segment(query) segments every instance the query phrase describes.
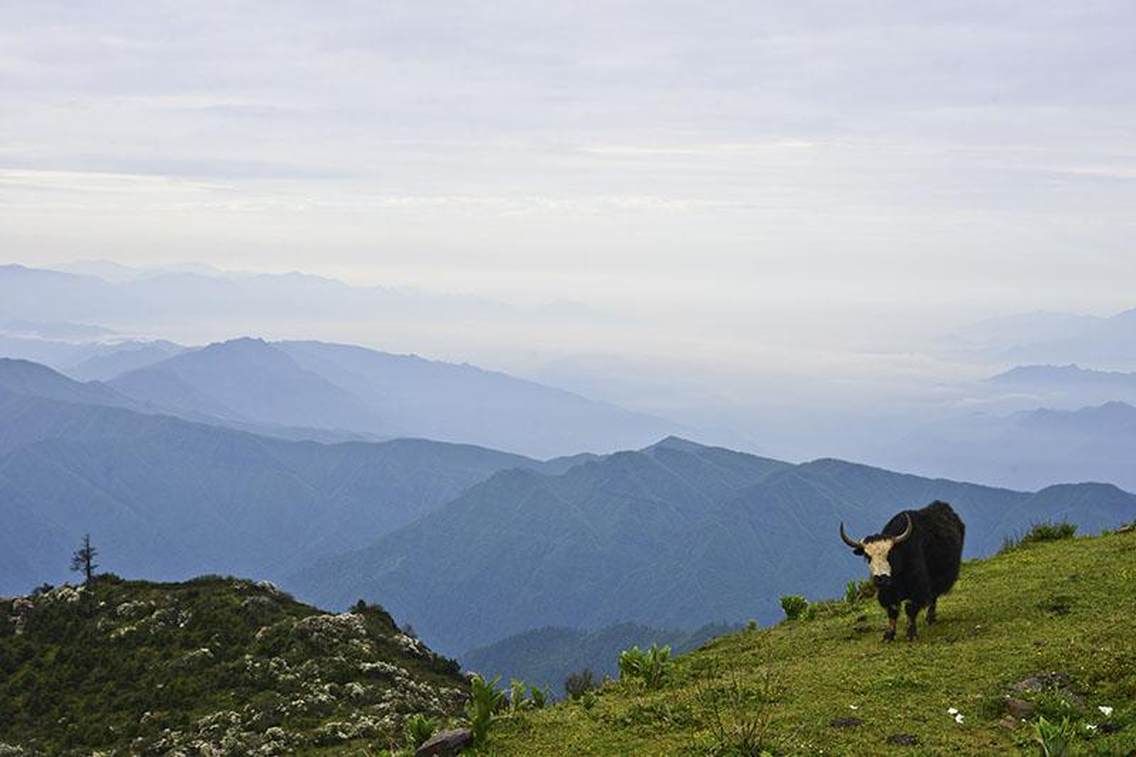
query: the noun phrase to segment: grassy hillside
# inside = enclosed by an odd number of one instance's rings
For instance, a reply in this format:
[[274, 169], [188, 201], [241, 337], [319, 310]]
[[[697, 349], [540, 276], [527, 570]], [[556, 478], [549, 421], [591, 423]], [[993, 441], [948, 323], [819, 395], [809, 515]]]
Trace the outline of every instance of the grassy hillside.
[[400, 743], [404, 717], [418, 712], [445, 719], [461, 710], [467, 688], [455, 662], [437, 656], [419, 642], [402, 634], [383, 610], [374, 606], [339, 615], [327, 614], [292, 600], [269, 584], [209, 576], [178, 584], [126, 581], [105, 575], [81, 590], [66, 586], [26, 597], [0, 600], [0, 754], [168, 754], [288, 754], [326, 748], [356, 754]]
[[633, 623], [624, 623], [593, 630], [558, 627], [545, 627], [509, 637], [493, 644], [475, 649], [461, 655], [459, 660], [467, 670], [475, 671], [489, 678], [500, 676], [505, 681], [520, 679], [531, 685], [547, 689], [555, 699], [564, 696], [564, 681], [570, 674], [587, 669], [592, 671], [597, 680], [606, 675], [615, 676], [618, 672], [617, 659], [620, 652], [632, 646], [648, 647], [652, 644], [667, 645], [677, 652], [693, 649], [716, 637], [741, 627], [722, 624], [707, 625], [695, 630], [657, 629]]
[[[818, 606], [814, 618], [783, 622], [774, 628], [726, 635], [675, 661], [661, 689], [649, 692], [637, 681], [612, 682], [591, 697], [500, 721], [490, 744], [494, 754], [747, 755], [769, 752], [800, 754], [985, 754], [1029, 748], [1038, 715], [1059, 721], [1068, 716], [1076, 733], [1073, 753], [1128, 754], [1136, 745], [1136, 532], [1031, 544], [989, 560], [967, 563], [954, 592], [940, 602], [940, 623], [922, 629], [917, 642], [881, 643], [884, 614], [874, 600]], [[1026, 722], [1007, 717], [1008, 694], [1038, 707]], [[1115, 708], [1107, 718], [1097, 707]]]

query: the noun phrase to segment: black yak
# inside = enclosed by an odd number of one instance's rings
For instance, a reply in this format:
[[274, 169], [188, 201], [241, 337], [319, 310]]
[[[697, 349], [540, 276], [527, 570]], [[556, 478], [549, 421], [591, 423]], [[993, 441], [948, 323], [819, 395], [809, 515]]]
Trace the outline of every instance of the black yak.
[[920, 609], [927, 608], [926, 621], [930, 624], [936, 621], [936, 600], [951, 589], [959, 574], [965, 529], [964, 524], [948, 503], [936, 501], [922, 509], [904, 511], [894, 516], [879, 534], [866, 537], [858, 541], [850, 538], [840, 524], [841, 539], [867, 560], [880, 604], [886, 609], [890, 625], [884, 636], [885, 641], [894, 640], [900, 604], [906, 600], [907, 638], [912, 641], [916, 635], [916, 617]]

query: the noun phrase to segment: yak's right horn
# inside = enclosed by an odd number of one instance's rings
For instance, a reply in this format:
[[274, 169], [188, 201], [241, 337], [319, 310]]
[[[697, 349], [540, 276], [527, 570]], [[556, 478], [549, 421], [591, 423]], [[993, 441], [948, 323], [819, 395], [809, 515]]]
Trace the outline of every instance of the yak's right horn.
[[852, 539], [846, 534], [842, 521], [840, 527], [840, 535], [843, 541], [849, 546], [853, 548], [863, 548], [863, 543]]

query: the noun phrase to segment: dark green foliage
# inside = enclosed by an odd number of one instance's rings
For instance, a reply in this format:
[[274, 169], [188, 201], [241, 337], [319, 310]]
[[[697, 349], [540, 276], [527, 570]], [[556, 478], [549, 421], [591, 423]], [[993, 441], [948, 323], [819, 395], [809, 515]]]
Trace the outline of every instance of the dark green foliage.
[[847, 582], [845, 589], [845, 602], [849, 604], [854, 604], [860, 601], [875, 598], [876, 590], [874, 583], [870, 580], [856, 580], [854, 579]]
[[1051, 541], [1072, 538], [1077, 530], [1077, 525], [1066, 521], [1051, 523], [1039, 523], [1032, 526], [1023, 539], [1024, 543]]
[[[422, 700], [388, 671], [395, 670], [435, 692], [444, 709], [422, 714], [439, 717], [455, 715], [462, 702], [448, 693], [466, 688], [454, 661], [440, 658], [421, 647], [412, 651], [381, 608], [365, 606], [352, 615], [329, 615], [295, 602], [269, 584], [213, 575], [178, 584], [126, 581], [107, 573], [80, 587], [63, 586], [32, 597], [0, 600], [0, 741], [24, 746], [36, 753], [171, 750], [184, 742], [159, 744], [165, 730], [180, 731], [184, 740], [218, 745], [223, 729], [210, 731], [202, 719], [235, 711], [240, 717], [236, 743], [250, 750], [264, 745], [264, 730], [278, 726], [289, 736], [288, 749], [319, 743], [337, 743], [341, 737], [321, 730], [327, 723], [359, 721], [367, 705], [388, 699], [393, 714], [423, 711]], [[381, 734], [377, 725], [367, 725], [360, 734], [401, 740], [401, 733]]]
[[470, 677], [470, 697], [466, 707], [466, 716], [472, 732], [475, 745], [483, 745], [488, 735], [489, 730], [498, 712], [505, 702], [506, 693], [498, 688], [499, 677], [487, 680], [479, 675], [475, 674]]
[[417, 713], [407, 718], [404, 724], [404, 737], [407, 747], [417, 748], [431, 738], [438, 729], [438, 721], [421, 713]]
[[596, 688], [596, 684], [592, 670], [585, 669], [568, 675], [564, 682], [564, 688], [565, 692], [569, 698], [575, 700], [580, 698], [583, 694]]
[[800, 618], [806, 611], [809, 606], [808, 602], [803, 596], [797, 595], [785, 595], [780, 598], [780, 603], [787, 619], [791, 621]]
[[1042, 715], [1034, 725], [1034, 741], [1038, 744], [1042, 757], [1064, 757], [1069, 754], [1070, 743], [1076, 736], [1075, 730], [1067, 717], [1058, 722], [1050, 722]]
[[1008, 552], [1027, 544], [1059, 540], [1072, 538], [1076, 533], [1078, 526], [1065, 520], [1054, 522], [1035, 523], [1024, 533], [1007, 535], [1003, 537], [1000, 553]]

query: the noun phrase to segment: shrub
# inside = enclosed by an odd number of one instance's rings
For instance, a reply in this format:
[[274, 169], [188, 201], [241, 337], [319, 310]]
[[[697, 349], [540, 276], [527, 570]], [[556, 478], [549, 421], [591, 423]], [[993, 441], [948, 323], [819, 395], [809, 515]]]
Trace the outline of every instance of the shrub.
[[1040, 716], [1034, 726], [1034, 741], [1039, 745], [1042, 757], [1063, 757], [1070, 754], [1070, 743], [1074, 735], [1074, 729], [1068, 718], [1063, 718], [1060, 723], [1047, 721], [1044, 716]]
[[746, 629], [748, 631], [753, 632], [758, 630], [758, 625], [757, 620], [751, 619], [747, 622]]
[[1077, 529], [1077, 525], [1066, 521], [1046, 522], [1033, 524], [1029, 530], [1024, 533], [1012, 534], [1003, 536], [1000, 554], [1014, 550], [1026, 544], [1040, 542], [1053, 541], [1073, 538]]
[[566, 693], [570, 699], [575, 700], [579, 699], [584, 693], [596, 688], [594, 677], [594, 673], [589, 669], [584, 669], [568, 675], [564, 682], [564, 688]]
[[1066, 521], [1062, 521], [1054, 523], [1049, 522], [1034, 524], [1024, 537], [1022, 541], [1026, 543], [1035, 542], [1053, 541], [1073, 538], [1077, 529], [1077, 525]]
[[501, 676], [486, 681], [482, 676], [475, 674], [470, 677], [470, 698], [466, 708], [466, 712], [475, 745], [483, 744], [488, 734], [489, 729], [492, 724], [496, 713], [504, 701], [505, 693], [497, 688]]
[[795, 620], [801, 617], [808, 607], [808, 602], [803, 596], [797, 595], [783, 595], [780, 600], [781, 607], [785, 613], [788, 620]]
[[404, 737], [407, 745], [413, 748], [419, 747], [433, 736], [438, 727], [437, 721], [423, 714], [416, 714], [408, 717], [404, 724]]
[[619, 658], [620, 678], [637, 678], [643, 681], [647, 689], [655, 689], [661, 686], [671, 663], [670, 659], [671, 649], [670, 645], [660, 647], [656, 644], [643, 651], [637, 645], [621, 652]]

